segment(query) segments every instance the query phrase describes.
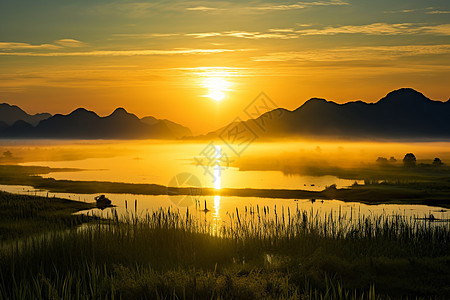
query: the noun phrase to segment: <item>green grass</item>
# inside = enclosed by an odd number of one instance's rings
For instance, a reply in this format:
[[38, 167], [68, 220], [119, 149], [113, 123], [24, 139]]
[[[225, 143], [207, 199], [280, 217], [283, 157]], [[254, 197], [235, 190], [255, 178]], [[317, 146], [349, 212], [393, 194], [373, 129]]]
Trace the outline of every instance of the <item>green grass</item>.
[[251, 212], [237, 212], [229, 216], [229, 226], [210, 226], [190, 215], [168, 210], [160, 210], [138, 219], [132, 214], [121, 217], [113, 213], [110, 219], [97, 221], [80, 229], [63, 232], [49, 232], [45, 238], [31, 238], [18, 245], [4, 249], [0, 257], [0, 299], [217, 299], [331, 299], [438, 298], [450, 298], [450, 222], [427, 222], [403, 216], [367, 216], [328, 214], [322, 217], [312, 211], [267, 210], [257, 207]]
[[40, 197], [24, 195], [17, 195], [0, 191], [0, 241], [9, 240], [16, 238], [24, 237], [48, 231], [53, 228], [58, 229], [64, 229], [74, 227], [88, 221], [88, 217], [81, 215], [72, 215], [78, 211], [93, 208], [95, 205], [91, 203], [87, 203], [51, 197]]

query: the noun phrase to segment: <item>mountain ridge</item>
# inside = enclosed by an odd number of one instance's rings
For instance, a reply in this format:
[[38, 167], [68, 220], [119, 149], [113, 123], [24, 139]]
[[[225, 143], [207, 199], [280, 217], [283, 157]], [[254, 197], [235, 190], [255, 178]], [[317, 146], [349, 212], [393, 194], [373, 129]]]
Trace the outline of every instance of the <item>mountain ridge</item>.
[[52, 115], [48, 113], [40, 113], [32, 115], [27, 113], [19, 107], [15, 105], [11, 105], [7, 103], [0, 103], [0, 118], [1, 122], [5, 123], [9, 126], [13, 125], [17, 121], [22, 120], [33, 125], [37, 125], [41, 120], [49, 118]]
[[[126, 111], [123, 107], [118, 107], [109, 115], [101, 117], [96, 113], [85, 108], [80, 107], [65, 115], [61, 114], [49, 115], [49, 117], [41, 120], [34, 125], [24, 120], [16, 120], [13, 124], [8, 124], [0, 118], [0, 138], [35, 138], [39, 139], [43, 138], [54, 139], [148, 139], [178, 139], [186, 135], [192, 135], [189, 128], [168, 120], [162, 120], [151, 117], [154, 121], [153, 124], [147, 124], [139, 118], [135, 115]], [[21, 108], [16, 106], [16, 110]]]
[[[360, 100], [343, 103], [339, 103], [316, 97], [308, 100], [294, 110], [284, 110], [280, 116], [279, 109], [269, 111], [254, 119], [239, 122], [237, 131], [249, 129], [260, 138], [287, 138], [294, 137], [352, 139], [417, 139], [427, 138], [438, 139], [450, 139], [450, 101], [433, 101], [421, 93], [411, 88], [402, 88], [390, 92], [384, 97], [374, 103], [368, 103]], [[228, 125], [217, 130], [210, 132], [200, 138], [220, 138], [224, 130], [232, 125]], [[261, 129], [256, 123], [265, 123], [265, 128]]]
[[[115, 139], [178, 139], [182, 138], [195, 139], [213, 139], [220, 138], [222, 132], [233, 126], [242, 130], [248, 130], [259, 138], [286, 138], [301, 137], [310, 138], [369, 139], [450, 139], [450, 99], [446, 101], [437, 101], [429, 99], [423, 94], [411, 88], [402, 88], [390, 92], [376, 102], [370, 103], [359, 100], [340, 103], [316, 97], [308, 100], [294, 110], [290, 110], [280, 107], [264, 113], [256, 118], [229, 124], [205, 135], [193, 136], [189, 128], [168, 120], [148, 116], [140, 118], [121, 107], [116, 108], [111, 114], [103, 117], [92, 111], [82, 108], [78, 108], [68, 114], [38, 114], [31, 116], [18, 107], [0, 103], [0, 138]], [[11, 110], [16, 113], [13, 117], [1, 119]], [[38, 116], [36, 120], [29, 121], [32, 116]], [[23, 116], [24, 120], [16, 120], [18, 116]]]

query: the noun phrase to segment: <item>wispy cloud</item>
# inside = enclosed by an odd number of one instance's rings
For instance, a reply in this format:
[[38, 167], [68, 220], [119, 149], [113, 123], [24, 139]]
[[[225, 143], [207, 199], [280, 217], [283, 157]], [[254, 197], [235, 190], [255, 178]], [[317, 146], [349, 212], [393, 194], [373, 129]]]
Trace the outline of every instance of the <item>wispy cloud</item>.
[[217, 1], [195, 0], [182, 0], [166, 1], [162, 0], [144, 1], [120, 1], [108, 1], [94, 5], [86, 12], [93, 15], [106, 14], [111, 15], [123, 15], [131, 17], [140, 18], [147, 17], [152, 14], [155, 15], [163, 11], [185, 11], [193, 13], [223, 13], [242, 14], [267, 13], [273, 11], [278, 11], [295, 10], [323, 6], [340, 6], [349, 5], [348, 0], [331, 0], [309, 1], [264, 1], [260, 0], [250, 1], [237, 1], [225, 0]]
[[391, 14], [400, 13], [404, 13], [421, 12], [425, 12], [425, 14], [449, 14], [450, 12], [450, 11], [446, 10], [444, 10], [434, 7], [426, 7], [428, 8], [416, 9], [410, 9], [394, 10], [384, 11], [384, 13], [393, 13]]
[[204, 38], [221, 36], [222, 37], [230, 37], [250, 39], [264, 39], [268, 38], [275, 39], [287, 39], [298, 38], [298, 35], [287, 32], [272, 31], [266, 32], [258, 32], [236, 31], [227, 31], [223, 32], [214, 32], [194, 33], [190, 33], [185, 36], [191, 36], [195, 38]]
[[277, 62], [286, 61], [325, 62], [356, 61], [361, 60], [365, 61], [393, 59], [407, 56], [430, 55], [450, 54], [450, 45], [445, 44], [443, 45], [417, 45], [395, 46], [381, 46], [365, 47], [343, 48], [327, 49], [304, 51], [276, 52], [261, 56], [251, 58], [255, 61]]
[[441, 35], [450, 36], [450, 24], [440, 24], [442, 25], [428, 26], [423, 26], [422, 29], [424, 32], [432, 34]]
[[327, 27], [320, 29], [310, 29], [295, 31], [302, 35], [324, 35], [347, 34], [356, 34], [379, 35], [392, 35], [425, 34], [431, 34], [446, 35], [450, 34], [449, 26], [448, 24], [434, 25], [422, 25], [411, 23], [399, 23], [395, 24], [381, 23], [372, 23], [374, 24], [360, 25], [352, 25], [333, 27]]
[[121, 34], [114, 34], [111, 36], [122, 38], [152, 38], [171, 37], [183, 35], [180, 33], [123, 33]]
[[88, 46], [85, 43], [78, 40], [72, 39], [61, 39], [56, 41], [54, 42], [65, 47], [75, 48]]
[[306, 7], [305, 5], [298, 2], [299, 3], [291, 4], [271, 5], [255, 7], [252, 9], [261, 10], [287, 10], [298, 9], [302, 9]]
[[432, 11], [428, 11], [425, 13], [430, 14], [450, 14], [450, 11], [438, 10], [430, 10]]
[[186, 10], [193, 11], [203, 11], [201, 12], [216, 11], [220, 9], [218, 8], [202, 6], [198, 6], [194, 7], [190, 7], [186, 8]]
[[314, 6], [334, 6], [349, 5], [349, 3], [345, 1], [339, 0], [332, 0], [330, 1], [324, 1], [302, 2], [298, 2], [291, 4], [269, 4], [261, 6], [257, 6], [253, 8], [255, 9], [260, 10], [286, 10], [301, 9]]
[[316, 29], [302, 29], [295, 32], [301, 35], [325, 35], [348, 34], [357, 34], [380, 35], [390, 35], [407, 34], [411, 34], [418, 33], [423, 30], [421, 27], [417, 27], [415, 24], [409, 23], [399, 23], [395, 24], [381, 23], [371, 23], [373, 24], [361, 25], [332, 26]]
[[272, 3], [256, 4], [251, 6], [247, 6], [240, 3], [236, 5], [237, 4], [228, 3], [228, 5], [222, 5], [221, 7], [203, 6], [203, 5], [191, 7], [187, 7], [186, 10], [193, 11], [207, 12], [216, 11], [237, 11], [241, 13], [258, 11], [260, 12], [281, 11], [302, 9], [310, 7], [319, 6], [336, 6], [349, 5], [348, 1], [340, 0], [330, 0], [326, 1], [319, 1], [305, 2], [303, 1], [291, 3]]
[[399, 23], [395, 24], [381, 23], [372, 23], [374, 24], [358, 25], [332, 26], [320, 28], [310, 28], [295, 30], [291, 28], [283, 29], [270, 29], [265, 32], [233, 31], [213, 32], [189, 33], [184, 35], [196, 38], [225, 37], [229, 37], [249, 39], [295, 39], [301, 36], [324, 35], [351, 34], [380, 35], [404, 35], [419, 34], [423, 35], [427, 34], [432, 35], [450, 35], [450, 24], [432, 25], [428, 25], [408, 23]]
[[273, 28], [275, 29], [270, 29], [267, 31], [272, 32], [290, 33], [293, 33], [294, 31], [294, 29], [292, 28]]
[[348, 34], [356, 34], [379, 35], [398, 35], [421, 34], [444, 35], [450, 35], [450, 24], [428, 25], [409, 23], [399, 23], [395, 24], [381, 23], [372, 23], [374, 24], [360, 25], [351, 25], [332, 27], [327, 27], [319, 29], [306, 29], [295, 31], [301, 35], [325, 35]]
[[245, 51], [249, 51], [253, 49], [171, 49], [167, 50], [105, 50], [97, 51], [61, 52], [50, 52], [46, 53], [34, 52], [0, 52], [0, 56], [36, 56], [47, 57], [70, 56], [144, 56], [167, 55], [197, 55], [210, 54], [230, 52]]
[[22, 87], [38, 86], [67, 87], [107, 87], [130, 86], [130, 85], [139, 86], [144, 84], [148, 86], [153, 81], [158, 79], [158, 75], [148, 75], [156, 73], [146, 69], [129, 70], [118, 68], [85, 68], [81, 66], [80, 67], [70, 68], [62, 70], [45, 70], [17, 72], [13, 74], [5, 74], [0, 73], [0, 86], [2, 89], [6, 87], [13, 87], [17, 88]]
[[418, 11], [417, 9], [405, 9], [401, 10], [396, 10], [384, 11], [384, 13], [393, 13], [391, 14], [398, 13], [410, 13]]
[[20, 42], [0, 42], [0, 50], [8, 51], [23, 50], [56, 50], [66, 48], [74, 48], [86, 46], [88, 45], [78, 40], [72, 39], [60, 39], [51, 44], [46, 43], [42, 44], [32, 44]]
[[39, 49], [47, 50], [51, 50], [63, 48], [61, 46], [50, 44], [41, 44], [35, 45], [27, 43], [15, 42], [0, 42], [0, 49], [5, 50], [19, 50], [26, 49], [41, 50]]

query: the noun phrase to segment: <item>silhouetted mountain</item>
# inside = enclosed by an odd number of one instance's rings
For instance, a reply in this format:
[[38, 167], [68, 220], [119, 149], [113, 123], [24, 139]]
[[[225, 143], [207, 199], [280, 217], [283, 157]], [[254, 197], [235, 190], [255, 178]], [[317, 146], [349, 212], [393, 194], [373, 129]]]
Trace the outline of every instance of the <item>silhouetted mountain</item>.
[[18, 120], [20, 121], [16, 121], [13, 125], [9, 127], [7, 131], [6, 136], [12, 138], [20, 138], [27, 137], [28, 133], [34, 130], [34, 127], [30, 124], [22, 120]]
[[8, 124], [2, 121], [0, 121], [0, 132], [7, 128], [8, 126]]
[[[446, 139], [450, 138], [450, 100], [445, 102], [431, 100], [413, 89], [400, 89], [390, 93], [376, 103], [367, 103], [358, 101], [341, 104], [317, 98], [312, 98], [293, 111], [279, 108], [266, 113], [254, 119], [232, 124], [201, 137], [202, 138], [216, 138], [220, 135], [226, 139], [237, 139], [232, 135], [244, 133], [250, 139], [257, 137], [264, 138], [316, 137], [358, 139]], [[26, 117], [41, 117], [45, 114], [30, 116], [17, 107], [6, 104], [0, 104], [0, 112], [9, 117], [0, 118], [0, 138], [54, 138], [77, 139], [139, 139], [146, 138], [169, 139], [191, 136], [190, 129], [167, 120], [160, 120], [153, 117], [146, 117], [141, 119], [122, 108], [118, 108], [110, 116], [100, 117], [94, 112], [80, 108], [67, 115], [58, 114], [40, 121], [37, 125], [21, 119], [10, 122], [14, 119], [6, 113], [11, 109], [11, 115]]]
[[[10, 105], [6, 103], [2, 103], [0, 106], [0, 120], [10, 126], [14, 124], [17, 121], [21, 120], [31, 124], [35, 126], [42, 120], [49, 118], [52, 115], [48, 113], [43, 113], [32, 115], [27, 114], [27, 113], [17, 106], [13, 105]], [[0, 129], [1, 131], [1, 124]]]
[[158, 123], [162, 123], [161, 126], [165, 125], [176, 138], [180, 138], [185, 137], [192, 136], [192, 132], [189, 128], [176, 123], [169, 120], [163, 119], [157, 119], [151, 116], [146, 116], [148, 117], [141, 118], [141, 121], [149, 125], [154, 125]]
[[[376, 103], [367, 103], [360, 101], [339, 104], [324, 99], [312, 98], [293, 111], [278, 109], [268, 112], [255, 119], [239, 123], [236, 132], [242, 132], [250, 130], [258, 137], [282, 138], [295, 136], [312, 137], [326, 137], [356, 139], [374, 138], [391, 139], [412, 139], [421, 138], [435, 139], [450, 138], [450, 102], [432, 101], [419, 92], [408, 88], [404, 88], [391, 92]], [[212, 138], [223, 135], [226, 130], [234, 127], [230, 125], [209, 134], [205, 137]]]
[[[95, 112], [87, 110], [83, 108], [79, 108], [67, 115], [57, 114], [39, 122], [35, 127], [24, 121], [17, 121], [13, 125], [6, 128], [0, 129], [0, 137], [7, 138], [47, 138], [51, 139], [55, 138], [68, 139], [141, 139], [145, 138], [164, 139], [174, 139], [179, 137], [179, 130], [173, 130], [167, 125], [165, 121], [158, 120], [153, 124], [148, 124], [140, 120], [136, 115], [129, 113], [123, 108], [117, 108], [111, 115], [104, 117], [98, 116]], [[180, 126], [186, 128], [173, 122], [173, 127]]]

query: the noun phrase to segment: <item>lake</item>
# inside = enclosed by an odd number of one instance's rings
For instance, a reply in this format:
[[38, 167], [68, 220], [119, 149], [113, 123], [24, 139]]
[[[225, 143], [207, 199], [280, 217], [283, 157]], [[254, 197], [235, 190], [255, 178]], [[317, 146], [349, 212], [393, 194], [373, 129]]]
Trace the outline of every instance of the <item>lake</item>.
[[[250, 144], [240, 153], [235, 152], [232, 145], [214, 142], [108, 141], [3, 141], [0, 148], [2, 152], [9, 150], [13, 155], [12, 162], [27, 166], [47, 166], [53, 168], [74, 168], [82, 170], [67, 172], [53, 172], [42, 176], [60, 179], [90, 181], [107, 181], [133, 183], [151, 183], [169, 186], [196, 186], [216, 188], [259, 188], [321, 190], [335, 183], [338, 188], [349, 186], [356, 181], [361, 184], [361, 180], [339, 178], [330, 175], [320, 176], [312, 176], [298, 171], [298, 165], [312, 167], [322, 165], [337, 165], [342, 167], [357, 166], [373, 164], [378, 157], [394, 157], [400, 162], [406, 152], [414, 152], [419, 162], [431, 162], [433, 158], [439, 156], [444, 162], [450, 160], [450, 143], [377, 143], [347, 142], [298, 142], [256, 143]], [[276, 204], [278, 210], [313, 209], [320, 213], [325, 213], [333, 210], [348, 214], [356, 212], [364, 214], [397, 213], [422, 217], [431, 213], [440, 218], [448, 217], [448, 211], [422, 205], [369, 205], [331, 200], [325, 201], [306, 199], [267, 199], [252, 197], [196, 196], [186, 200], [180, 199], [175, 196], [155, 196], [120, 194], [107, 194], [120, 213], [126, 213], [125, 199], [129, 210], [133, 212], [136, 200], [139, 214], [158, 209], [159, 207], [185, 210], [186, 204], [191, 204], [191, 212], [206, 220], [224, 223], [237, 209], [241, 213], [254, 209], [266, 207], [273, 212]], [[19, 186], [0, 186], [2, 190], [13, 192], [47, 195], [47, 191], [37, 191], [29, 187]], [[56, 196], [91, 202], [96, 195], [57, 193]], [[204, 208], [205, 202], [209, 210], [206, 214], [199, 209]], [[107, 214], [109, 209], [102, 211], [94, 210], [99, 214]], [[196, 210], [194, 203], [198, 201]], [[49, 193], [51, 197], [56, 193]]]

